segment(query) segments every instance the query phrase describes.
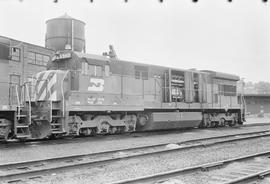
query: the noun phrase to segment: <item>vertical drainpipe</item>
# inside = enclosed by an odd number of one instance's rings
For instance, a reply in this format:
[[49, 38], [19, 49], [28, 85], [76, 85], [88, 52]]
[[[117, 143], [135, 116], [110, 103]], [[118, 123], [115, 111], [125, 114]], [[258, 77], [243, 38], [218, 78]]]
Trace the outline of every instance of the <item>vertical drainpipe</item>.
[[169, 76], [168, 74], [169, 82], [169, 102], [172, 102], [171, 98], [172, 100], [171, 87], [171, 69], [169, 69]]
[[[22, 55], [22, 65], [23, 63], [22, 70], [22, 84], [20, 85], [24, 85], [24, 84], [27, 80], [25, 74], [25, 67], [28, 66], [24, 63], [26, 62], [25, 57], [25, 52], [24, 54], [25, 50], [25, 47], [23, 42], [22, 47], [22, 53], [21, 51]], [[24, 89], [23, 93], [24, 97], [23, 95], [22, 100], [27, 100], [25, 99], [26, 95], [25, 93], [27, 92], [25, 90], [27, 89]], [[31, 123], [31, 120], [30, 121]]]
[[123, 100], [123, 72], [121, 75], [121, 97]]
[[168, 102], [167, 91], [167, 73], [166, 72], [168, 71], [165, 71], [164, 76], [164, 92], [163, 90], [164, 94], [164, 102]]
[[25, 79], [25, 65], [24, 61], [25, 63], [24, 56], [24, 44], [22, 44], [19, 49], [20, 49], [20, 53], [19, 57], [22, 65], [22, 73], [21, 82], [22, 86], [25, 80], [24, 77]]
[[142, 97], [144, 100], [144, 79], [142, 77]]
[[211, 90], [212, 96], [211, 94], [212, 98], [212, 109], [214, 106], [214, 96], [213, 83], [214, 83], [213, 76], [211, 76]]
[[156, 91], [156, 78], [154, 78], [154, 83], [155, 93], [154, 98], [156, 101], [156, 94], [157, 96]]
[[75, 20], [71, 19], [71, 30], [72, 28], [71, 33], [71, 50], [74, 51], [74, 21]]

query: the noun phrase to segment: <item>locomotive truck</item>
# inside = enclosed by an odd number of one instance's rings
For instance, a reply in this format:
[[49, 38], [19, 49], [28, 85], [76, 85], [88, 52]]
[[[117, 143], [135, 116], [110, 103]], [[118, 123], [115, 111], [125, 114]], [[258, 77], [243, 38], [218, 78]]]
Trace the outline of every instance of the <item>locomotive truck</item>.
[[67, 50], [57, 52], [45, 71], [40, 72], [33, 76], [31, 81], [19, 87], [21, 93], [17, 95], [18, 105], [14, 120], [0, 127], [2, 136], [6, 139], [13, 137], [20, 139], [40, 139], [48, 137], [105, 134], [112, 134], [137, 131], [146, 131], [201, 127], [233, 126], [244, 122], [244, 103], [237, 95], [237, 86], [238, 76], [219, 72], [205, 70], [201, 71], [194, 69], [186, 70], [125, 61], [115, 58], [109, 58], [105, 56], [84, 53]]

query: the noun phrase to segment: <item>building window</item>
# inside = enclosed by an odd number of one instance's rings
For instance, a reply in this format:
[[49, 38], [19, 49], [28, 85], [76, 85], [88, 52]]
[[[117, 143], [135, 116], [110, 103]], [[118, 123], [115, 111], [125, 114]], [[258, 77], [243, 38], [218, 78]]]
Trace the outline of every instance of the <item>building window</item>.
[[35, 64], [35, 59], [36, 61], [35, 54], [36, 53], [30, 52], [28, 54], [28, 58], [29, 62], [28, 60], [29, 63]]
[[36, 82], [35, 78], [32, 77], [34, 76], [28, 76], [27, 80], [29, 89], [29, 95], [32, 100], [34, 98], [35, 86], [35, 82]]
[[32, 52], [28, 52], [28, 63], [33, 64], [39, 65], [46, 66], [50, 59], [51, 58], [47, 55], [45, 55], [37, 53]]
[[10, 51], [9, 46], [5, 44], [0, 42], [0, 59], [10, 60], [9, 59]]
[[48, 61], [49, 63], [50, 57], [46, 55], [43, 55], [43, 63], [44, 61], [47, 65]]
[[41, 54], [37, 54], [36, 52], [36, 64], [39, 65], [43, 65], [43, 58]]
[[13, 47], [12, 49], [11, 47], [11, 60], [16, 61], [20, 61], [20, 49], [18, 48]]

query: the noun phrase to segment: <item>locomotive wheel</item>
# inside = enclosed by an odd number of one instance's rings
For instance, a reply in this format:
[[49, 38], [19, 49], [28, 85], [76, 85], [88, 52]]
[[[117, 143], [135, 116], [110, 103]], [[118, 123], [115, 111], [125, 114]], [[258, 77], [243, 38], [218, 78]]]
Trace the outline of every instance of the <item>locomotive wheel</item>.
[[146, 115], [141, 115], [143, 116], [139, 116], [137, 122], [138, 120], [138, 124], [141, 126], [145, 126], [147, 122], [148, 118]]
[[92, 133], [92, 129], [91, 128], [87, 128], [86, 131], [86, 135], [91, 135]]
[[125, 127], [117, 127], [117, 132], [121, 134], [125, 132]]
[[112, 125], [109, 129], [109, 133], [111, 134], [115, 134], [117, 131], [117, 127], [112, 127]]
[[53, 139], [51, 140], [62, 138], [64, 136], [61, 134], [51, 134], [49, 137], [49, 139]]
[[221, 127], [225, 126], [226, 122], [227, 121], [223, 118], [222, 117], [219, 121], [219, 126], [223, 126]]
[[111, 126], [110, 125], [107, 121], [102, 121], [98, 127], [98, 132], [101, 133], [109, 133], [110, 131]]
[[212, 128], [216, 127], [216, 122], [212, 121], [210, 124], [210, 128]]
[[90, 128], [91, 130], [91, 134], [89, 135], [93, 136], [96, 135], [97, 131], [97, 129], [95, 128]]
[[82, 136], [88, 136], [93, 135], [93, 129], [91, 128], [82, 128], [79, 130], [79, 134]]
[[235, 120], [231, 120], [233, 121], [229, 121], [228, 123], [229, 127], [230, 125], [231, 127], [236, 125], [236, 124]]
[[6, 140], [8, 139], [8, 136], [11, 130], [12, 129], [8, 126], [4, 127], [1, 127], [0, 130], [0, 138]]

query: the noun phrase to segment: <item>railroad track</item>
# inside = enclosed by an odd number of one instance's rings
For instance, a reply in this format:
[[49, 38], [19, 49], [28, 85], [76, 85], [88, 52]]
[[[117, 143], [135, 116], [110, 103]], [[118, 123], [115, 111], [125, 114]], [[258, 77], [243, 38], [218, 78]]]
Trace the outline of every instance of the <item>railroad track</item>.
[[[37, 139], [31, 140], [31, 139], [23, 141], [15, 139], [9, 140], [10, 141], [5, 141], [0, 139], [0, 148], [9, 148], [9, 146], [20, 147], [25, 147], [25, 146], [34, 144], [38, 145], [47, 144], [45, 145], [61, 144], [77, 142], [82, 141], [86, 142], [89, 141], [89, 137], [92, 140], [99, 140], [102, 135], [98, 135], [100, 136], [92, 137], [94, 136], [76, 137], [65, 137], [58, 139]], [[270, 125], [270, 122], [266, 122], [262, 123], [244, 124], [239, 127], [257, 127]], [[182, 131], [185, 129], [179, 129], [177, 130], [171, 130], [159, 131], [158, 133], [162, 135], [162, 134], [167, 133], [174, 133], [178, 131]], [[130, 135], [132, 136], [136, 136], [136, 134], [147, 134], [150, 132], [134, 132]], [[117, 137], [122, 135], [124, 134], [116, 134], [114, 135], [110, 135], [110, 139], [112, 137]], [[236, 127], [221, 127], [218, 129], [233, 128], [238, 128]]]
[[[102, 164], [109, 164], [109, 163], [121, 160], [141, 157], [178, 151], [200, 147], [212, 146], [218, 144], [251, 139], [270, 136], [270, 131], [258, 131], [258, 132], [235, 134], [216, 137], [212, 137], [200, 139], [196, 139], [187, 141], [170, 144], [171, 143], [166, 143], [147, 146], [114, 150], [107, 151], [96, 153], [78, 155], [61, 157], [30, 161], [24, 162], [4, 164], [0, 165], [0, 181], [12, 182], [44, 176], [44, 175], [66, 170], [76, 168], [80, 168], [84, 166], [94, 166]], [[172, 144], [172, 147], [168, 146]]]
[[[188, 173], [202, 172], [206, 172], [212, 169], [219, 169], [233, 163], [237, 162], [246, 161], [250, 161], [247, 163], [243, 163], [241, 168], [234, 169], [234, 170], [230, 168], [228, 172], [219, 172], [219, 174], [208, 174], [211, 175], [212, 182], [208, 179], [207, 183], [224, 184], [247, 184], [247, 183], [258, 179], [262, 179], [265, 177], [270, 175], [270, 151], [262, 152], [241, 157], [219, 161], [201, 165], [174, 170], [159, 173], [136, 178], [112, 182], [109, 184], [127, 184], [131, 183], [134, 184], [138, 183], [141, 184], [146, 183], [165, 184], [166, 182], [171, 183], [170, 180], [174, 179], [175, 182], [181, 183], [181, 179], [177, 178], [181, 175]], [[262, 157], [260, 161], [255, 160], [253, 159], [257, 157]]]

